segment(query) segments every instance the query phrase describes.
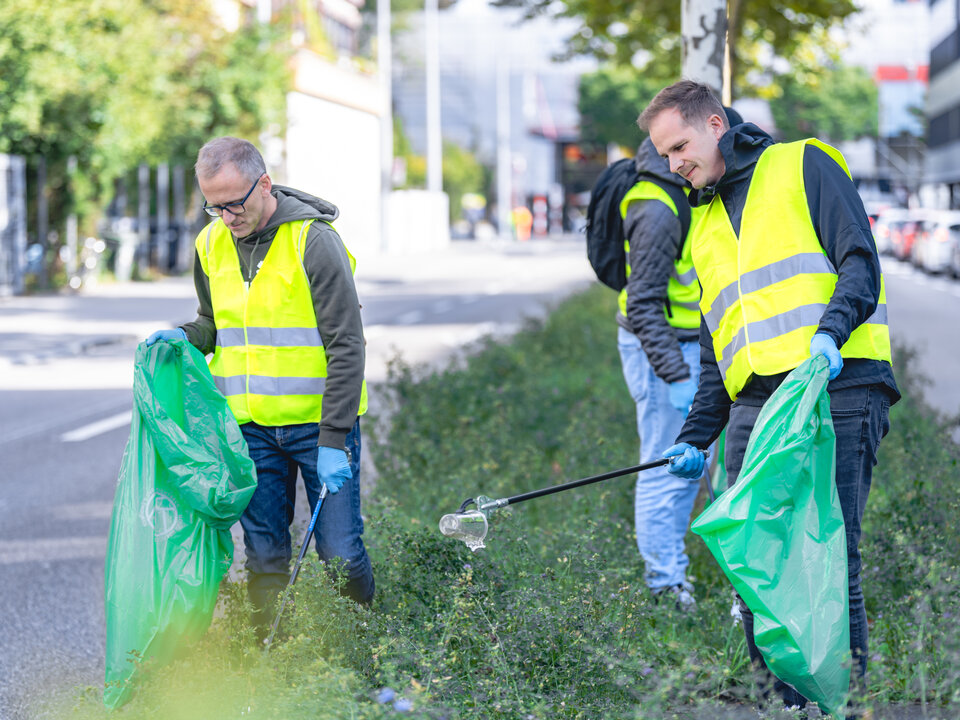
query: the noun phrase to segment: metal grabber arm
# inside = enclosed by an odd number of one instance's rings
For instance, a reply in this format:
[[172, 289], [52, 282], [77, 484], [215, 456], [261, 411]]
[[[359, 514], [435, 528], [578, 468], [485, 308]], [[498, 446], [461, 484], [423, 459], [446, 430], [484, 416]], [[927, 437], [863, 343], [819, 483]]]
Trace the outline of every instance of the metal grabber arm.
[[[670, 464], [670, 458], [661, 458], [651, 462], [616, 470], [601, 474], [500, 499], [491, 499], [483, 495], [465, 500], [456, 513], [446, 514], [441, 519], [439, 525], [442, 534], [461, 540], [473, 551], [485, 547], [484, 540], [488, 530], [488, 517], [490, 512], [514, 504], [594, 483]], [[466, 510], [472, 504], [477, 507], [473, 510]], [[708, 451], [704, 451], [705, 456], [709, 455]]]

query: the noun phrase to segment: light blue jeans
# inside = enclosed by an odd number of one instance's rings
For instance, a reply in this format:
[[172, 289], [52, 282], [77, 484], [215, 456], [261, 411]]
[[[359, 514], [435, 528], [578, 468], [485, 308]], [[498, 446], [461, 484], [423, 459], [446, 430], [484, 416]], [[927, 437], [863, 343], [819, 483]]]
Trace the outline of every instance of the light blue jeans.
[[[689, 480], [670, 475], [665, 466], [638, 473], [635, 494], [635, 520], [637, 544], [645, 565], [645, 583], [653, 591], [683, 583], [689, 560], [685, 552], [684, 540], [689, 524], [691, 511], [699, 488], [699, 479]], [[636, 405], [641, 464], [660, 458], [664, 450], [674, 444], [684, 422], [684, 414], [670, 405], [668, 384], [656, 376], [637, 336], [621, 327], [618, 331], [618, 345], [625, 382]], [[700, 369], [699, 344], [695, 341], [681, 343], [681, 349], [694, 381], [698, 381]]]

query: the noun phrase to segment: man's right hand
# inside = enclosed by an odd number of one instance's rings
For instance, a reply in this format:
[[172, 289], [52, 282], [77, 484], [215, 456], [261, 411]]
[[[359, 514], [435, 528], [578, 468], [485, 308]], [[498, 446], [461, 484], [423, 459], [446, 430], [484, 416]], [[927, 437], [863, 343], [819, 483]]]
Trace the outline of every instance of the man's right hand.
[[150, 346], [159, 340], [170, 341], [168, 340], [180, 339], [186, 341], [187, 337], [185, 331], [181, 328], [177, 328], [173, 329], [166, 329], [155, 332], [146, 339], [145, 344]]
[[702, 475], [705, 464], [705, 455], [701, 450], [688, 443], [680, 443], [672, 446], [663, 453], [663, 457], [671, 460], [668, 466], [668, 471], [676, 476], [687, 479], [696, 479]]

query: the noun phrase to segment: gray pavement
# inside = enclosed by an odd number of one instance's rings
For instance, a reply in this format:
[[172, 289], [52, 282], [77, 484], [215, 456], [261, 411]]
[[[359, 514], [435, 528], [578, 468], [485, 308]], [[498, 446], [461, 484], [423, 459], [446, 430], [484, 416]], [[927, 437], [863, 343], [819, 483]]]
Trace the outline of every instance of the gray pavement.
[[[191, 278], [173, 278], [151, 283], [126, 283], [87, 288], [82, 293], [0, 298], [0, 603], [6, 610], [0, 614], [0, 720], [31, 718], [31, 697], [102, 683], [104, 650], [103, 573], [107, 535], [119, 465], [129, 431], [134, 352], [138, 343], [154, 330], [188, 321], [195, 316], [196, 304]], [[513, 244], [456, 243], [442, 252], [359, 258], [357, 281], [364, 315], [372, 405], [378, 403], [389, 359], [398, 355], [414, 363], [439, 363], [482, 334], [512, 333], [528, 316], [545, 315], [550, 304], [592, 281], [581, 238]], [[306, 504], [301, 497], [293, 533], [298, 546], [306, 523]], [[374, 465], [368, 456], [364, 461], [364, 486], [369, 488]], [[242, 543], [237, 535], [234, 572], [242, 565]]]

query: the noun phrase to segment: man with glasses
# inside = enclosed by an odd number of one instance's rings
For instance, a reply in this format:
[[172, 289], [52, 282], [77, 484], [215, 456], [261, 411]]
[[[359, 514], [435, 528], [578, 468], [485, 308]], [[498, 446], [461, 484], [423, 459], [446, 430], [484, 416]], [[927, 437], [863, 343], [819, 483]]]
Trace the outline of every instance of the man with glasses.
[[157, 331], [146, 340], [147, 344], [181, 337], [206, 354], [213, 353], [209, 369], [238, 421], [258, 471], [258, 487], [241, 519], [249, 574], [248, 588], [258, 632], [263, 636], [272, 623], [276, 598], [288, 581], [297, 473], [302, 475], [311, 511], [324, 483], [329, 492], [315, 530], [318, 556], [331, 563], [343, 561], [346, 581], [342, 591], [359, 603], [370, 604], [374, 593], [373, 571], [362, 540], [359, 479], [360, 443], [359, 415], [366, 411], [363, 328], [353, 274], [354, 261], [331, 224], [340, 213], [333, 204], [294, 189], [273, 184], [258, 150], [247, 141], [223, 136], [206, 143], [199, 152], [195, 169], [206, 212], [215, 219], [197, 235], [194, 277], [199, 303], [197, 319], [176, 329]]

